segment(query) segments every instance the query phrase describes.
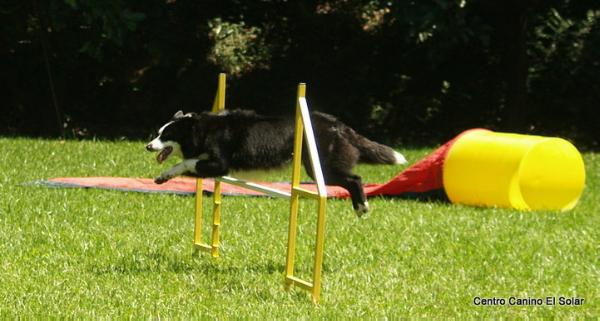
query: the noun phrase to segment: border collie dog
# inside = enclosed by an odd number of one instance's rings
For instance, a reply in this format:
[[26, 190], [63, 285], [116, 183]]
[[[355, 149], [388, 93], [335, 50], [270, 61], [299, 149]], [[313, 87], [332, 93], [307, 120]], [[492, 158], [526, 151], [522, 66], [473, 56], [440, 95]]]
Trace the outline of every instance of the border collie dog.
[[[203, 178], [225, 176], [231, 169], [240, 170], [268, 169], [279, 167], [292, 159], [295, 122], [294, 117], [277, 117], [260, 115], [252, 111], [236, 109], [223, 111], [219, 113], [204, 112], [199, 114], [176, 112], [172, 119], [158, 130], [158, 136], [146, 145], [146, 150], [158, 153], [157, 159], [160, 164], [172, 155], [179, 156], [184, 160], [164, 172], [155, 179], [155, 183], [161, 184], [176, 176], [184, 174]], [[312, 112], [311, 117], [324, 178], [327, 185], [339, 185], [349, 191], [354, 209], [359, 215], [368, 211], [368, 205], [362, 185], [361, 177], [351, 172], [354, 165], [359, 162], [378, 164], [406, 164], [404, 156], [389, 147], [372, 141], [358, 134], [354, 130], [330, 115], [318, 112]], [[314, 178], [308, 157], [303, 157], [303, 164], [309, 176]], [[307, 149], [305, 144], [303, 151], [306, 156]]]

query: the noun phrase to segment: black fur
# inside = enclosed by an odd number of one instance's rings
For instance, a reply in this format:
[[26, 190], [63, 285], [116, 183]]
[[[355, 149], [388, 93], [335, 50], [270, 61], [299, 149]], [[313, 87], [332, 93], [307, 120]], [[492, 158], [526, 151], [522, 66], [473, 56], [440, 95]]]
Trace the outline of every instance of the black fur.
[[[280, 166], [291, 160], [293, 155], [294, 119], [290, 117], [279, 117], [263, 116], [247, 110], [229, 110], [217, 114], [213, 113], [190, 114], [186, 117], [175, 117], [172, 124], [167, 126], [160, 137], [161, 141], [174, 141], [179, 143], [184, 159], [199, 159], [195, 164], [195, 173], [186, 173], [193, 176], [204, 177], [216, 177], [225, 175], [231, 170], [267, 169]], [[359, 162], [383, 164], [396, 164], [395, 152], [391, 148], [369, 140], [330, 115], [313, 111], [311, 117], [321, 163], [326, 184], [340, 186], [348, 190], [351, 195], [354, 210], [364, 211], [368, 209], [362, 185], [361, 177], [352, 172], [352, 168]], [[304, 166], [310, 176], [314, 178], [308, 157], [303, 157]], [[307, 153], [305, 144], [303, 153]]]

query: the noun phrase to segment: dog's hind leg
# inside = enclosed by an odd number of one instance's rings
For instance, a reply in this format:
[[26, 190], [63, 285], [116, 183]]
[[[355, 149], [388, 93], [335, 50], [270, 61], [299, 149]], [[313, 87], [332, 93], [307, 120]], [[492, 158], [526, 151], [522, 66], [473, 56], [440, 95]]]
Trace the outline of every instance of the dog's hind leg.
[[[365, 213], [369, 211], [369, 206], [362, 184], [362, 180], [360, 176], [351, 172], [327, 171], [323, 172], [325, 183], [329, 185], [335, 185], [340, 186], [347, 190], [350, 194], [354, 210], [360, 218]], [[310, 177], [314, 179], [312, 168], [309, 166], [305, 166], [305, 170]]]
[[340, 186], [346, 189], [350, 194], [352, 202], [353, 207], [359, 217], [365, 213], [369, 211], [369, 207], [368, 202], [362, 185], [362, 181], [361, 176], [351, 173], [325, 173], [325, 180], [327, 184], [336, 185]]
[[[335, 133], [333, 138], [330, 133], [326, 131], [321, 131], [320, 141], [319, 146], [321, 150], [320, 159], [322, 167], [324, 179], [326, 184], [340, 186], [347, 190], [350, 194], [354, 209], [359, 217], [368, 212], [369, 208], [362, 184], [362, 180], [360, 176], [352, 173], [352, 169], [360, 157], [358, 150]], [[314, 174], [308, 157], [303, 157], [303, 164], [308, 175], [314, 179]]]

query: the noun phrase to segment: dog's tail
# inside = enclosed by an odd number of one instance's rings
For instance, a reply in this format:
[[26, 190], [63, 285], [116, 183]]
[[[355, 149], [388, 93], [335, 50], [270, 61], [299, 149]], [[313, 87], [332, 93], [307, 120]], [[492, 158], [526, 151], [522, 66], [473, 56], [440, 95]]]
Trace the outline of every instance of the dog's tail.
[[390, 147], [370, 140], [365, 137], [360, 135], [352, 130], [352, 144], [359, 150], [360, 154], [359, 162], [374, 164], [406, 164], [407, 162], [406, 158], [401, 154], [397, 152]]

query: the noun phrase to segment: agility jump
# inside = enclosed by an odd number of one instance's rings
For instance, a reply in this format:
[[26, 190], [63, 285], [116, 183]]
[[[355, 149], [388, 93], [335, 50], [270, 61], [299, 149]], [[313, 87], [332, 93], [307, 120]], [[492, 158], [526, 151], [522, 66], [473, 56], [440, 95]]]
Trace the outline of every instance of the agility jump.
[[[325, 214], [327, 195], [327, 191], [323, 176], [305, 95], [306, 87], [305, 83], [300, 83], [297, 90], [295, 124], [293, 165], [291, 193], [282, 191], [255, 183], [227, 176], [217, 177], [214, 182], [212, 223], [211, 244], [202, 242], [201, 230], [203, 217], [203, 178], [196, 179], [195, 221], [194, 230], [194, 244], [196, 249], [208, 252], [215, 258], [219, 256], [219, 252], [221, 217], [221, 184], [225, 183], [264, 193], [270, 196], [290, 199], [290, 209], [287, 253], [285, 273], [285, 288], [290, 289], [293, 285], [311, 292], [313, 302], [318, 302], [320, 295], [322, 265], [325, 228]], [[313, 281], [311, 282], [299, 278], [294, 275], [297, 232], [297, 217], [300, 197], [314, 198], [318, 201], [316, 240], [314, 258]], [[311, 167], [314, 174], [317, 187], [316, 192], [305, 189], [300, 186], [300, 178], [302, 158], [303, 135], [306, 139]], [[225, 106], [226, 74], [220, 73], [218, 80], [218, 86], [212, 109], [216, 113], [224, 110]]]

